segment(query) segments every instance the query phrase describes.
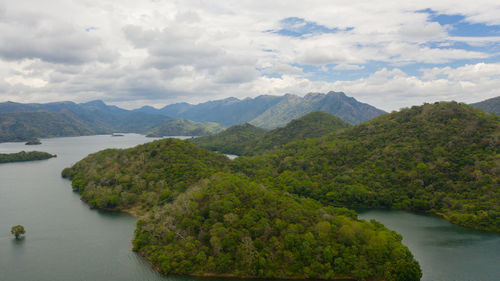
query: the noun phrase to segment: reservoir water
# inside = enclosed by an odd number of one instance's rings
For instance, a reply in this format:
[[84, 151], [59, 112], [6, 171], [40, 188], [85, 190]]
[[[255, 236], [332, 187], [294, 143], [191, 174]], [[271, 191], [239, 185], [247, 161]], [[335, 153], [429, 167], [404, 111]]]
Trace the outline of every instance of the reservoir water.
[[[72, 192], [70, 181], [60, 178], [61, 169], [70, 166], [87, 155], [105, 148], [125, 148], [153, 140], [140, 135], [128, 134], [122, 137], [95, 136], [43, 139], [41, 146], [26, 146], [22, 143], [0, 143], [0, 153], [36, 150], [57, 154], [57, 158], [32, 162], [0, 164], [0, 281], [21, 280], [29, 281], [86, 280], [155, 280], [192, 281], [201, 279], [185, 277], [164, 277], [152, 270], [150, 266], [132, 251], [131, 241], [135, 227], [135, 219], [127, 215], [93, 210], [80, 200], [77, 193]], [[500, 235], [469, 230], [451, 224], [439, 218], [396, 211], [363, 211], [359, 217], [367, 219], [373, 218], [404, 235], [403, 243], [409, 247], [423, 268], [425, 281], [500, 281]], [[27, 231], [25, 240], [16, 241], [9, 232], [12, 225], [22, 224]]]

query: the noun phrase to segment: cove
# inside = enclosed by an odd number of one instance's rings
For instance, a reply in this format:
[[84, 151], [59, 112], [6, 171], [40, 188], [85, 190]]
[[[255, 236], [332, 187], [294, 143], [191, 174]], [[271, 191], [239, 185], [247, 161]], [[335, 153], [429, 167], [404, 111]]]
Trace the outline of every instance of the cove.
[[436, 216], [393, 210], [357, 210], [359, 218], [367, 220], [374, 219], [382, 223], [388, 228], [396, 231], [403, 236], [403, 242], [411, 251], [421, 266], [423, 274], [422, 281], [485, 281], [500, 280], [500, 235], [481, 231], [467, 229], [453, 224]]

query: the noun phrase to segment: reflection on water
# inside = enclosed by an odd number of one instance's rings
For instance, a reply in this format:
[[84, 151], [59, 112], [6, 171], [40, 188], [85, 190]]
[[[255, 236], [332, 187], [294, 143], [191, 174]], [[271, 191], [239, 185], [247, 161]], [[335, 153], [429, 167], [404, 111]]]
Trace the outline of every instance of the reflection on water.
[[500, 280], [500, 235], [486, 232], [467, 229], [450, 223], [438, 217], [427, 215], [410, 213], [402, 211], [378, 210], [359, 210], [359, 217], [366, 220], [373, 219], [381, 222], [387, 227], [398, 232], [403, 235], [403, 242], [412, 252], [422, 267], [424, 281], [446, 281], [450, 280], [459, 281], [483, 281]]

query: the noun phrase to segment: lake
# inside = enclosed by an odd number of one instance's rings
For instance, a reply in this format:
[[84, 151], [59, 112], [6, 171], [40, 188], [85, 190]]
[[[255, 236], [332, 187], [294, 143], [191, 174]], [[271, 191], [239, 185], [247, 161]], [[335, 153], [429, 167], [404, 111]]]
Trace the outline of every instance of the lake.
[[[60, 178], [61, 169], [70, 166], [87, 155], [105, 148], [126, 148], [153, 140], [137, 134], [127, 134], [122, 137], [94, 136], [42, 139], [42, 145], [26, 146], [22, 143], [0, 143], [0, 153], [36, 150], [57, 154], [57, 158], [32, 162], [0, 164], [0, 281], [19, 280], [145, 280], [199, 281], [199, 278], [181, 277], [165, 277], [157, 273], [142, 259], [130, 250], [136, 219], [124, 214], [105, 212], [90, 209], [72, 190], [70, 181]], [[453, 225], [439, 218], [396, 211], [371, 211], [361, 212], [360, 217], [368, 219], [375, 218], [404, 236], [403, 242], [410, 248], [423, 268], [424, 276], [422, 280], [431, 281], [447, 280], [462, 281], [500, 280], [500, 235], [469, 230]], [[27, 231], [25, 240], [16, 241], [9, 232], [12, 225], [22, 224]]]

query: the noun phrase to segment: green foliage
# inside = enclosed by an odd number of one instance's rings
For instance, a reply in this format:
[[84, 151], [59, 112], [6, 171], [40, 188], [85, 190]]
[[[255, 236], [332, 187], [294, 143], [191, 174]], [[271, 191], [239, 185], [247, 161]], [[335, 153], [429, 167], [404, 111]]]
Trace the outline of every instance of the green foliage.
[[211, 122], [196, 122], [180, 118], [181, 119], [168, 120], [155, 127], [149, 132], [147, 134], [148, 137], [176, 136], [202, 136], [211, 135], [223, 131], [225, 127], [223, 127], [217, 123]]
[[62, 176], [73, 180], [72, 186], [74, 190], [80, 192], [82, 197], [90, 206], [105, 209], [117, 210], [126, 209], [136, 206], [147, 209], [170, 202], [180, 193], [184, 192], [188, 186], [216, 172], [223, 171], [230, 161], [223, 155], [207, 151], [190, 144], [188, 142], [175, 139], [163, 139], [125, 150], [117, 149], [109, 149], [90, 155], [73, 166], [62, 171]]
[[164, 273], [183, 274], [217, 275], [221, 274], [242, 277], [283, 278], [315, 278], [328, 279], [353, 277], [359, 280], [419, 280], [421, 276], [420, 267], [406, 247], [401, 244], [401, 236], [385, 228], [379, 223], [362, 221], [343, 215], [347, 210], [321, 206], [317, 201], [296, 197], [266, 188], [241, 176], [218, 173], [181, 195], [173, 202], [157, 209], [150, 215], [138, 222], [134, 242], [134, 249], [156, 264]]
[[11, 233], [16, 237], [14, 238], [19, 239], [22, 234], [23, 236], [26, 232], [23, 226], [21, 225], [16, 225], [11, 228]]
[[247, 123], [247, 124], [233, 126], [215, 135], [207, 136], [191, 139], [190, 142], [204, 148], [214, 151], [218, 151], [223, 153], [241, 155], [245, 154], [245, 152], [251, 150], [251, 146], [264, 136], [266, 132], [266, 130], [259, 128]]
[[347, 130], [321, 138], [294, 142], [281, 149], [253, 158], [239, 157], [234, 162], [234, 170], [275, 188], [317, 199], [326, 204], [340, 206], [403, 209], [437, 214], [455, 223], [468, 227], [500, 232], [500, 191], [499, 184], [500, 158], [498, 154], [500, 147], [500, 118], [463, 104], [445, 102], [414, 107], [378, 117]]
[[240, 126], [234, 126], [225, 131], [215, 135], [191, 140], [191, 142], [201, 147], [226, 153], [249, 156], [263, 153], [265, 151], [277, 148], [296, 140], [303, 140], [307, 138], [311, 138], [320, 137], [336, 131], [350, 127], [349, 123], [344, 122], [339, 118], [324, 112], [312, 112], [298, 119], [292, 121], [284, 127], [275, 129], [268, 132], [254, 126], [248, 124]]
[[33, 151], [29, 152], [21, 151], [22, 152], [7, 154], [0, 154], [0, 163], [19, 162], [29, 161], [42, 160], [48, 159], [57, 156], [46, 152]]

